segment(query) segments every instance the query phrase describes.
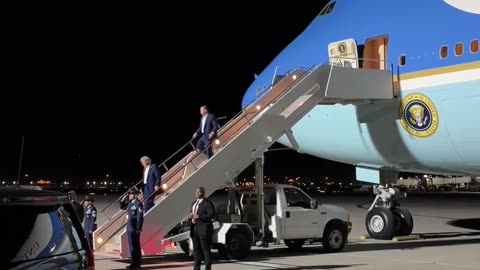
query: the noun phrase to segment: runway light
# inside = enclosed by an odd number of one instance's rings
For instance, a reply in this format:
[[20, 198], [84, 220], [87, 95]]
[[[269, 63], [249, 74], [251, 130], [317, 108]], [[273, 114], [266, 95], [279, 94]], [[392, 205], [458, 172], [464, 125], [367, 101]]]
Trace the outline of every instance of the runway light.
[[258, 104], [256, 107], [257, 110], [260, 110], [261, 108], [260, 104], [259, 106]]
[[162, 187], [163, 190], [166, 190], [167, 188], [167, 184], [163, 184]]
[[100, 237], [98, 238], [97, 239], [97, 243], [101, 244], [103, 241], [104, 240]]
[[292, 79], [293, 77], [293, 80], [296, 80], [297, 76], [298, 75], [293, 75]]
[[218, 139], [216, 139], [215, 142], [216, 145], [219, 145], [220, 144], [220, 140]]

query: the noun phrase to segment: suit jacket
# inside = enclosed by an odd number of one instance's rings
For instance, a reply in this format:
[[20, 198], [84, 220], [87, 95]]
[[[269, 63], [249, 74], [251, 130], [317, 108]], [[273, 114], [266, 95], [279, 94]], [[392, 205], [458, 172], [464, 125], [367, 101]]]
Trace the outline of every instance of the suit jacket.
[[161, 176], [157, 168], [156, 164], [153, 164], [153, 163], [149, 165], [149, 170], [147, 176], [147, 182], [144, 188], [144, 192], [147, 196], [155, 191], [155, 186], [159, 186], [160, 187], [161, 180]]
[[215, 138], [217, 135], [218, 127], [218, 123], [215, 115], [208, 113], [206, 118], [205, 123], [204, 131], [202, 134], [202, 116], [200, 119], [200, 123], [199, 128], [198, 128], [196, 133], [198, 137], [199, 136], [205, 134], [208, 136], [211, 132], [213, 132]]
[[[190, 237], [194, 237], [195, 228], [197, 233], [200, 237], [212, 237], [213, 231], [213, 220], [215, 216], [215, 211], [214, 206], [212, 202], [206, 198], [203, 198], [203, 201], [198, 205], [197, 212], [199, 218], [197, 219], [195, 224], [191, 222], [190, 233]], [[197, 200], [195, 200], [191, 205], [191, 209], [192, 209]]]

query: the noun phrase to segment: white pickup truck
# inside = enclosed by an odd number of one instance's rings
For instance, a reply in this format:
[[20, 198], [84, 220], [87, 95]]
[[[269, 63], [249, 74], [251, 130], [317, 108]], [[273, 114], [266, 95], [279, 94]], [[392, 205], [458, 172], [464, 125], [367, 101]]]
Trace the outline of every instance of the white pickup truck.
[[[264, 209], [260, 208], [257, 203], [257, 195], [255, 189], [251, 187], [230, 189], [228, 202], [227, 213], [217, 213], [217, 220], [214, 224], [214, 232], [212, 242], [212, 247], [218, 250], [222, 256], [237, 259], [242, 259], [248, 256], [252, 246], [261, 241], [263, 246], [268, 246], [268, 243], [280, 244], [282, 240], [289, 248], [299, 249], [308, 241], [309, 243], [322, 242], [324, 248], [330, 252], [337, 252], [342, 250], [347, 242], [348, 236], [351, 230], [351, 224], [348, 213], [344, 208], [332, 205], [320, 204], [297, 187], [288, 185], [266, 184], [263, 188]], [[193, 249], [189, 236], [189, 224], [184, 221], [180, 230], [182, 233], [164, 239], [158, 243], [166, 247], [179, 243], [183, 250], [188, 253]], [[264, 219], [260, 219], [262, 211]]]

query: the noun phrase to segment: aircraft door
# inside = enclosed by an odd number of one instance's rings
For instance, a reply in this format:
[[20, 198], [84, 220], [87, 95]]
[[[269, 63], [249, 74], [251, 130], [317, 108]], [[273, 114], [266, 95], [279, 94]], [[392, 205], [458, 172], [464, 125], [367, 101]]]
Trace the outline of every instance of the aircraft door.
[[368, 69], [376, 69], [385, 70], [387, 67], [387, 59], [388, 39], [388, 35], [381, 35], [383, 36], [373, 37], [366, 40], [364, 50], [363, 56], [364, 60], [363, 64], [363, 68]]
[[359, 67], [358, 62], [358, 56], [357, 45], [354, 39], [347, 39], [339, 41], [330, 43], [328, 46], [329, 62], [333, 65], [344, 67], [348, 67], [357, 68]]

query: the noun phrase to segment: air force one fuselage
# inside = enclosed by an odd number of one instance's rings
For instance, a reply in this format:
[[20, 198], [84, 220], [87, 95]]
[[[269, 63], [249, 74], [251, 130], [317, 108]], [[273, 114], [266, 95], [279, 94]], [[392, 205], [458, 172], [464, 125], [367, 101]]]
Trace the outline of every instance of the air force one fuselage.
[[[365, 168], [386, 168], [400, 171], [463, 175], [480, 175], [480, 54], [479, 50], [480, 28], [480, 0], [408, 0], [396, 1], [374, 0], [363, 1], [353, 0], [331, 1], [303, 32], [276, 57], [254, 81], [243, 97], [242, 107], [246, 107], [251, 101], [259, 98], [263, 89], [268, 89], [277, 78], [292, 68], [313, 66], [328, 62], [353, 68], [392, 69], [395, 82], [395, 99], [362, 105], [318, 105], [292, 128], [300, 152]], [[285, 135], [278, 142], [291, 147]]]

